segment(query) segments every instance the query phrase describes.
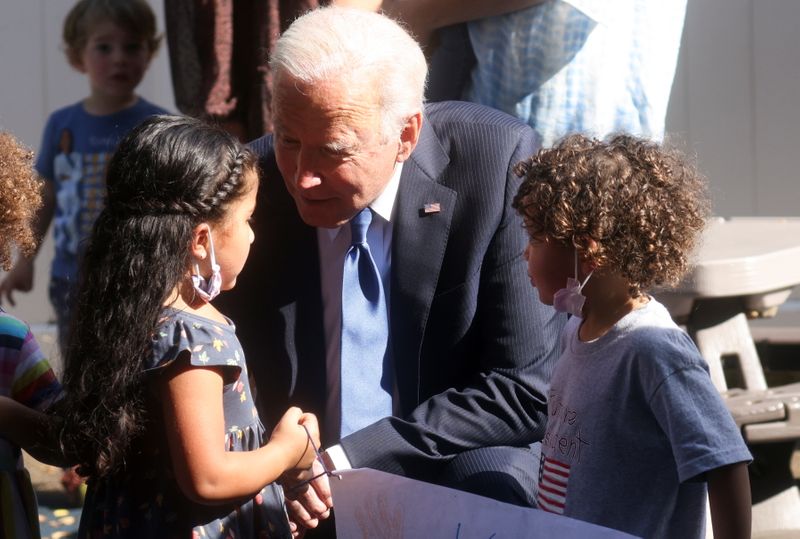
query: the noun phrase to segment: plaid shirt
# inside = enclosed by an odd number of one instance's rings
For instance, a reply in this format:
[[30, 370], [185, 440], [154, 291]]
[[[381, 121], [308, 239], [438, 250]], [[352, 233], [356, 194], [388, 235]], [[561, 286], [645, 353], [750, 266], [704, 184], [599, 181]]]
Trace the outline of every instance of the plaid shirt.
[[529, 124], [542, 136], [544, 146], [548, 146], [564, 135], [575, 132], [601, 137], [618, 130], [658, 139], [663, 138], [665, 117], [679, 49], [687, 0], [547, 0], [541, 4], [509, 14], [482, 19], [469, 23], [469, 32], [477, 63], [465, 93], [465, 99], [494, 107], [516, 116]]

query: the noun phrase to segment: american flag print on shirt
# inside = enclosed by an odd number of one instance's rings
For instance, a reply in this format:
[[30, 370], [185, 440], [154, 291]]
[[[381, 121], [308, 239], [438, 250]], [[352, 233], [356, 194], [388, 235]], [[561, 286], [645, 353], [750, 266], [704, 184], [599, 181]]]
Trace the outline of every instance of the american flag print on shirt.
[[560, 514], [564, 514], [567, 487], [570, 471], [569, 465], [546, 456], [542, 455], [540, 462], [539, 477], [539, 486], [537, 496], [537, 505], [539, 509], [553, 513]]

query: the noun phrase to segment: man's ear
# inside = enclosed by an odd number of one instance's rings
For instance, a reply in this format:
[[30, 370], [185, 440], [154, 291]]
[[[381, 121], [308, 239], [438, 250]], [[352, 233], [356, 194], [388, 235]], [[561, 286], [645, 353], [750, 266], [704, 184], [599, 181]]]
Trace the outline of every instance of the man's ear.
[[418, 111], [407, 120], [401, 132], [400, 139], [400, 146], [397, 158], [397, 162], [403, 162], [408, 159], [418, 142], [421, 131], [423, 120], [422, 112]]
[[208, 257], [209, 251], [209, 242], [210, 226], [206, 223], [199, 223], [193, 230], [190, 251], [193, 257], [197, 260], [203, 260]]

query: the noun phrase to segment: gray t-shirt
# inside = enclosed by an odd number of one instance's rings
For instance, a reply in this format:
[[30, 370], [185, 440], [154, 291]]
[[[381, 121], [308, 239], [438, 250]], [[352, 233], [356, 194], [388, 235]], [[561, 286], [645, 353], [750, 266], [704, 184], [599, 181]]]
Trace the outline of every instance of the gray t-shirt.
[[648, 304], [624, 317], [605, 336], [590, 342], [578, 341], [579, 318], [572, 317], [562, 334], [563, 353], [555, 369], [548, 400], [548, 427], [542, 443], [538, 508], [649, 538], [705, 537], [706, 484], [701, 474], [725, 465], [752, 459], [735, 423], [709, 377], [707, 367], [691, 339], [675, 325], [664, 307], [652, 298]]

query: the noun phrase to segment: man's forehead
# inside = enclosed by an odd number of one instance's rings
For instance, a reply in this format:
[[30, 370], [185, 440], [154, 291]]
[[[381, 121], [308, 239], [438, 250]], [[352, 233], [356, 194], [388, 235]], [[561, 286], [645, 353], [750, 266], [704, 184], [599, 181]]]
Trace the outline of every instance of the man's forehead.
[[363, 107], [355, 107], [334, 105], [317, 108], [303, 107], [302, 105], [285, 103], [286, 106], [279, 107], [274, 110], [274, 130], [282, 135], [301, 136], [316, 139], [323, 143], [330, 142], [338, 146], [345, 146], [349, 147], [361, 142], [369, 140], [380, 132], [380, 115], [378, 111]]
[[372, 129], [366, 128], [353, 118], [341, 117], [332, 118], [317, 116], [313, 122], [301, 121], [292, 121], [292, 116], [280, 117], [277, 113], [274, 117], [274, 130], [283, 136], [302, 137], [317, 140], [321, 144], [350, 145], [370, 134]]
[[317, 115], [321, 113], [330, 118], [358, 116], [373, 116], [381, 109], [378, 100], [378, 94], [370, 84], [353, 85], [338, 81], [322, 81], [314, 83], [305, 83], [281, 76], [281, 82], [276, 85], [273, 96], [273, 107], [275, 114], [292, 113], [305, 113]]

